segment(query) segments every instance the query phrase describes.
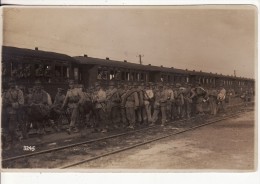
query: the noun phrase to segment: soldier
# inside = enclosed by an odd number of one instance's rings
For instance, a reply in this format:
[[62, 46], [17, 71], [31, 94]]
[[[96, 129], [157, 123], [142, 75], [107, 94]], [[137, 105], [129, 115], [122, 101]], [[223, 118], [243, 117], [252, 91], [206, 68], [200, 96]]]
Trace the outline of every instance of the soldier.
[[120, 103], [121, 101], [118, 90], [117, 89], [115, 86], [115, 82], [114, 81], [110, 81], [109, 83], [109, 87], [107, 91], [106, 92], [106, 98], [107, 104], [106, 109], [107, 107], [108, 120], [110, 123], [111, 127], [114, 126], [114, 128], [118, 128], [120, 126], [119, 124], [120, 120], [119, 116], [120, 108]]
[[59, 132], [60, 131], [60, 127], [62, 122], [61, 121], [62, 110], [61, 109], [64, 102], [65, 97], [64, 93], [64, 89], [60, 88], [58, 88], [57, 94], [56, 94], [53, 105], [51, 107], [51, 112], [50, 116], [51, 118], [51, 122], [54, 127], [55, 130]]
[[133, 129], [135, 128], [136, 119], [135, 110], [137, 110], [139, 103], [138, 94], [136, 89], [134, 89], [134, 86], [136, 86], [136, 84], [132, 84], [130, 81], [128, 85], [129, 87], [129, 88], [124, 97], [123, 96], [123, 100], [122, 105], [125, 107], [126, 111], [127, 121], [128, 119], [129, 124], [128, 128]]
[[147, 85], [146, 83], [146, 87], [144, 97], [144, 103], [147, 116], [148, 120], [148, 123], [151, 124], [152, 122], [152, 107], [154, 104], [153, 105], [154, 99], [154, 94], [152, 88], [152, 83], [148, 83]]
[[223, 106], [225, 106], [224, 102], [225, 104], [226, 92], [226, 91], [222, 84], [221, 84], [219, 89], [217, 97], [218, 105], [218, 111], [220, 110], [225, 111], [225, 107]]
[[172, 120], [172, 103], [174, 103], [175, 98], [173, 90], [171, 88], [169, 83], [167, 83], [165, 87], [165, 89], [167, 93], [167, 99], [166, 108], [166, 112], [167, 120], [165, 121], [169, 121]]
[[137, 111], [138, 122], [140, 126], [142, 124], [146, 124], [148, 123], [147, 120], [147, 116], [145, 108], [145, 102], [144, 104], [145, 98], [144, 83], [141, 83], [141, 84], [137, 86], [136, 90], [138, 90], [138, 94], [139, 104]]
[[11, 146], [12, 146], [17, 138], [16, 130], [17, 126], [17, 122], [19, 122], [19, 115], [18, 117], [19, 110], [24, 104], [24, 99], [23, 92], [19, 89], [15, 87], [15, 81], [11, 79], [9, 82], [9, 88], [5, 94], [4, 95], [3, 102], [3, 106], [6, 111], [8, 126], [8, 130], [11, 141], [10, 140]]
[[106, 114], [107, 116], [106, 107], [106, 93], [101, 87], [99, 83], [96, 83], [95, 86], [95, 91], [93, 95], [93, 102], [95, 105], [95, 112], [96, 122], [97, 124], [95, 128], [99, 127], [100, 128], [102, 133], [104, 133], [108, 131], [108, 127], [106, 123]]
[[123, 106], [123, 99], [124, 99], [127, 92], [129, 88], [129, 86], [125, 83], [124, 85], [123, 83], [121, 90], [119, 92], [121, 102], [120, 107], [120, 111], [121, 119], [123, 126], [124, 127], [125, 127], [129, 126], [126, 115], [126, 109], [124, 104]]
[[203, 103], [206, 102], [207, 97], [207, 93], [206, 90], [201, 87], [199, 83], [198, 84], [197, 82], [195, 87], [191, 89], [193, 94], [191, 97], [195, 102], [196, 108], [196, 113], [199, 115], [203, 115], [205, 114], [203, 108]]
[[208, 91], [209, 100], [210, 114], [215, 116], [217, 113], [217, 94], [218, 96], [217, 90], [212, 87], [214, 86], [210, 86], [210, 89]]
[[185, 88], [186, 86], [184, 93], [183, 91], [184, 103], [184, 109], [185, 117], [188, 119], [190, 119], [191, 115], [191, 111], [192, 101], [191, 96], [192, 96], [194, 92], [191, 89], [191, 84], [187, 83], [186, 82]]
[[48, 95], [43, 89], [40, 81], [38, 79], [35, 83], [34, 90], [31, 98], [30, 111], [29, 117], [33, 120], [32, 121], [37, 121], [38, 131], [39, 136], [41, 136], [45, 133], [44, 130], [44, 125], [48, 119], [49, 118], [50, 108], [48, 104]]
[[75, 134], [76, 133], [80, 131], [78, 129], [75, 125], [78, 119], [79, 113], [78, 108], [79, 102], [82, 96], [82, 95], [75, 87], [75, 82], [72, 80], [70, 80], [69, 83], [69, 87], [70, 89], [68, 90], [63, 103], [62, 108], [63, 110], [65, 107], [69, 107], [67, 109], [68, 114], [70, 117], [70, 124], [68, 129], [67, 130], [68, 134], [72, 134], [71, 133], [73, 130]]
[[183, 118], [184, 114], [184, 95], [183, 95], [185, 88], [184, 89], [180, 83], [178, 83], [176, 84], [177, 96], [175, 98], [175, 103], [176, 107], [177, 117], [179, 119]]
[[161, 126], [164, 126], [166, 122], [166, 104], [168, 96], [167, 92], [163, 89], [163, 84], [159, 84], [158, 87], [159, 88], [155, 91], [155, 95], [154, 112], [152, 118], [152, 124], [150, 125], [154, 125], [158, 118], [158, 115], [160, 111], [162, 115], [161, 123]]

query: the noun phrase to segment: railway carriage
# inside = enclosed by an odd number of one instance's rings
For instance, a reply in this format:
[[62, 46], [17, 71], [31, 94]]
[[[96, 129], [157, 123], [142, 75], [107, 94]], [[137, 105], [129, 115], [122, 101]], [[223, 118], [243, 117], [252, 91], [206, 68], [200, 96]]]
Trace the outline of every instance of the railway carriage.
[[218, 87], [221, 83], [227, 89], [233, 89], [237, 94], [241, 94], [246, 90], [250, 88], [254, 89], [254, 79], [243, 78], [239, 77], [222, 75], [222, 74], [202, 72], [202, 71], [176, 69], [172, 67], [170, 68], [161, 66], [145, 65], [123, 61], [110, 60], [109, 58], [104, 59], [89, 57], [87, 55], [72, 57], [64, 54], [42, 51], [37, 48], [33, 49], [35, 50], [4, 46], [2, 48], [2, 87], [7, 89], [7, 83], [10, 78], [14, 78], [19, 85], [23, 85], [27, 87], [32, 87], [35, 80], [37, 79], [41, 80], [46, 91], [50, 93], [53, 98], [58, 87], [66, 89], [68, 85], [67, 83], [68, 79], [73, 79], [77, 82], [83, 84], [87, 87], [93, 86], [95, 82], [99, 82], [106, 86], [111, 79], [120, 82], [132, 81], [139, 82], [153, 82], [176, 83], [192, 83], [199, 82], [202, 86], [209, 87], [209, 86]]
[[57, 87], [67, 88], [67, 80], [75, 77], [73, 65], [74, 59], [67, 55], [58, 53], [42, 51], [38, 50], [36, 47], [35, 50], [12, 47], [2, 46], [2, 86], [4, 89], [7, 88], [8, 80], [11, 78], [15, 79], [17, 85], [22, 85], [26, 87], [32, 87], [35, 80], [40, 80], [48, 93], [53, 97], [57, 91]]

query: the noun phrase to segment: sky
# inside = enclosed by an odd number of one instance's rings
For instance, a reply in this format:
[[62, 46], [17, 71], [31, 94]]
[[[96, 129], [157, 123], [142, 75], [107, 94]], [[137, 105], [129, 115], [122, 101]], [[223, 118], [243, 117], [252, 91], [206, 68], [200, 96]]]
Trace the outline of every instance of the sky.
[[147, 64], [193, 70], [233, 75], [236, 69], [236, 76], [255, 78], [255, 69], [257, 60], [256, 56], [257, 52], [256, 48], [257, 28], [257, 9], [253, 6], [238, 5], [214, 6], [145, 6], [123, 7], [48, 7], [42, 8], [36, 7], [4, 8], [3, 13], [3, 45], [10, 46], [33, 49], [37, 47], [41, 50], [57, 52], [75, 56], [86, 54], [91, 57], [102, 58], [110, 57], [108, 58], [121, 61], [126, 60], [129, 62], [139, 63], [138, 55], [141, 54], [143, 64]]

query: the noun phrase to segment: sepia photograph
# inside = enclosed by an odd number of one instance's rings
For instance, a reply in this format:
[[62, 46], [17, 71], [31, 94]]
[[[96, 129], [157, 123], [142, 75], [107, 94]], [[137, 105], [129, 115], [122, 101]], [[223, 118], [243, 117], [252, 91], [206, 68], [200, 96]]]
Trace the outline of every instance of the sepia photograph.
[[257, 7], [250, 5], [218, 5], [172, 6], [12, 6], [6, 6], [2, 8], [3, 30], [3, 39], [1, 50], [1, 162], [2, 170], [25, 169], [59, 169], [116, 171], [197, 172], [256, 172], [258, 159], [257, 144], [257, 35]]

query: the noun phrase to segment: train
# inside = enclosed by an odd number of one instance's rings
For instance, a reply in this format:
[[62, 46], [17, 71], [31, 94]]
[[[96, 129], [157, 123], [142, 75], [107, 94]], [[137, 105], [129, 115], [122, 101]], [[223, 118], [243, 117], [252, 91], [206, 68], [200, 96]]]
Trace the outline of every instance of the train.
[[37, 46], [33, 49], [13, 47], [9, 46], [2, 46], [2, 89], [8, 89], [8, 82], [11, 78], [15, 79], [17, 85], [22, 85], [29, 88], [33, 86], [35, 80], [41, 80], [46, 91], [53, 97], [55, 96], [58, 87], [66, 89], [68, 88], [68, 80], [73, 79], [79, 84], [83, 84], [86, 88], [94, 85], [94, 83], [99, 82], [103, 85], [107, 85], [110, 80], [121, 82], [131, 81], [143, 83], [152, 82], [175, 83], [193, 83], [199, 83], [203, 86], [207, 87], [210, 86], [217, 87], [222, 84], [227, 89], [233, 89], [236, 94], [241, 94], [247, 89], [255, 87], [255, 80], [250, 78], [239, 77], [228, 75], [224, 75], [216, 73], [174, 68], [175, 67], [154, 66], [150, 64], [146, 65], [128, 62], [127, 60], [118, 61], [112, 60], [108, 57], [103, 59], [99, 58], [90, 57], [87, 55], [73, 57], [66, 54], [40, 50]]

